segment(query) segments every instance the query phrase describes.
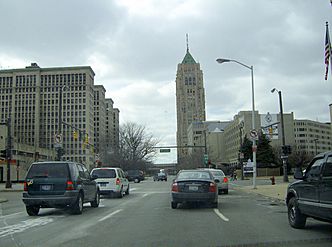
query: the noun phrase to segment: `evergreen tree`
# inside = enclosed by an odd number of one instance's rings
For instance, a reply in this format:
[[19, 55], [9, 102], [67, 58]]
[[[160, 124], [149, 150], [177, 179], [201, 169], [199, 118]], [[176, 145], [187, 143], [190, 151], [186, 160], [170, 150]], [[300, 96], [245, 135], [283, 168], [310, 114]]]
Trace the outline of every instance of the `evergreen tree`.
[[269, 164], [274, 163], [275, 159], [275, 156], [271, 145], [270, 144], [271, 141], [267, 138], [265, 134], [260, 134], [259, 137], [257, 145], [257, 163], [262, 163]]

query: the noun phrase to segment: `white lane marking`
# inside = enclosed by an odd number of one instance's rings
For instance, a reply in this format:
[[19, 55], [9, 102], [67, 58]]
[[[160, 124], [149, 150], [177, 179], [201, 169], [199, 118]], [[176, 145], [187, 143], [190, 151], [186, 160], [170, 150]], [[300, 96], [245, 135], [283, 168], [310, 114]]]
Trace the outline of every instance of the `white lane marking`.
[[12, 217], [19, 214], [23, 214], [23, 212], [19, 212], [15, 213], [6, 215], [0, 216], [0, 219]]
[[230, 220], [222, 214], [218, 209], [214, 209], [214, 211], [217, 215], [218, 216], [223, 220], [227, 222]]
[[129, 192], [130, 191], [131, 192], [137, 190], [137, 188], [130, 188]]
[[124, 209], [119, 209], [113, 212], [98, 220], [100, 222], [105, 220], [109, 218], [122, 211]]
[[142, 196], [143, 198], [149, 195], [149, 193], [147, 193]]
[[6, 237], [7, 236], [12, 235], [16, 233], [22, 232], [33, 227], [42, 226], [47, 224], [54, 221], [53, 220], [53, 219], [49, 217], [43, 217], [35, 219], [30, 219], [14, 225], [8, 225], [4, 227], [0, 227], [0, 238]]

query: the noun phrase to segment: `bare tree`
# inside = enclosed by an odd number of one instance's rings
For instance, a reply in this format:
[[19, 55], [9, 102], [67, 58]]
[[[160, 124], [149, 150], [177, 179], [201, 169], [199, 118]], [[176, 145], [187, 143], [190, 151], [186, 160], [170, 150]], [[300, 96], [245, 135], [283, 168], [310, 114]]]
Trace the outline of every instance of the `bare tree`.
[[145, 126], [140, 125], [132, 122], [128, 122], [120, 126], [119, 135], [119, 149], [113, 151], [110, 155], [112, 156], [111, 161], [117, 165], [123, 167], [124, 169], [128, 169], [131, 167], [134, 169], [141, 168], [145, 168], [149, 164], [151, 164], [152, 158], [156, 155], [156, 151], [154, 148], [159, 142], [152, 134], [147, 132]]

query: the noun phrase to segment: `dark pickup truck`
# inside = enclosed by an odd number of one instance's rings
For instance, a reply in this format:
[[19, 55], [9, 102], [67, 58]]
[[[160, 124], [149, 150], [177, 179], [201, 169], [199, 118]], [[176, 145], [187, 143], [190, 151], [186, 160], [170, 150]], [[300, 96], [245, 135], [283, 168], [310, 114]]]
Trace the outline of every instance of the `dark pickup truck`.
[[305, 171], [298, 170], [295, 172], [294, 179], [299, 179], [288, 186], [286, 200], [288, 211], [288, 219], [291, 226], [295, 228], [304, 228], [305, 226], [307, 217], [311, 217], [321, 221], [332, 222], [332, 151], [328, 152], [322, 153], [314, 157]]

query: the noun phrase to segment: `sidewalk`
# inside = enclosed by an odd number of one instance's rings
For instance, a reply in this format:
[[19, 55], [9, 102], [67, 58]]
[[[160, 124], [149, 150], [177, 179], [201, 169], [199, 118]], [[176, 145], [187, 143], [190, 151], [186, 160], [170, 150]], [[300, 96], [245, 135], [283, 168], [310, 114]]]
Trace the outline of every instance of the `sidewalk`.
[[[294, 181], [294, 179], [293, 178], [289, 178], [289, 182], [282, 182], [282, 177], [276, 177], [276, 181], [275, 185], [271, 185], [270, 178], [271, 177], [260, 177], [256, 179], [263, 180], [269, 180], [269, 182], [267, 182], [267, 184], [260, 185], [256, 184], [256, 189], [254, 189], [252, 183], [249, 187], [249, 185], [243, 186], [239, 185], [234, 188], [237, 189], [244, 191], [248, 193], [252, 193], [261, 195], [284, 202], [286, 197], [287, 189], [288, 185]], [[252, 181], [251, 178], [250, 181]]]
[[23, 190], [23, 183], [12, 183], [12, 188], [4, 188], [6, 187], [6, 183], [0, 183], [0, 203], [9, 201], [4, 197], [3, 192], [22, 192]]

